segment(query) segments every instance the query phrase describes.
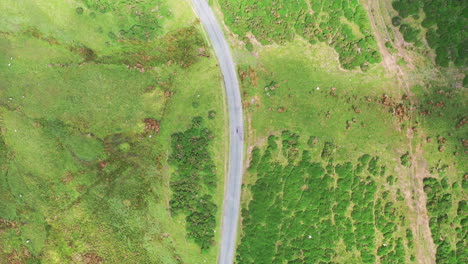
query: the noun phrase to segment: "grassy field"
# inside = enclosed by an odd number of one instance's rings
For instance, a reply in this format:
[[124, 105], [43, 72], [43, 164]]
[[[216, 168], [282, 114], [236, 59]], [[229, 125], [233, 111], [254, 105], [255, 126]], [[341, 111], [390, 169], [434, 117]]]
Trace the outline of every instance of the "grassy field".
[[[211, 55], [188, 3], [184, 1], [140, 1], [136, 4], [107, 1], [35, 1], [23, 0], [1, 5], [0, 36], [0, 181], [0, 263], [215, 263], [217, 251], [218, 229], [222, 203], [226, 145], [224, 131], [225, 121], [223, 91], [216, 61]], [[171, 149], [172, 134], [185, 131], [196, 116], [203, 116], [205, 127], [212, 132], [212, 139], [206, 147], [206, 155], [212, 158], [217, 186], [208, 191], [218, 209], [212, 214], [216, 221], [212, 244], [204, 250], [187, 235], [185, 214], [173, 214], [169, 203], [172, 198], [170, 183], [176, 168], [167, 162]]]

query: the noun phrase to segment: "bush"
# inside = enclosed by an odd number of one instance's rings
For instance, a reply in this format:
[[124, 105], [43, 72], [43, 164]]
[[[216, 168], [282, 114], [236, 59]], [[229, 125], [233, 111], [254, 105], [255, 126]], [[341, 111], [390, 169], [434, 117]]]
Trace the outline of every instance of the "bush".
[[[423, 8], [425, 15], [425, 19], [419, 24], [423, 27], [428, 29], [426, 36], [427, 41], [430, 47], [436, 51], [436, 62], [439, 66], [446, 67], [452, 62], [457, 66], [464, 66], [467, 62], [466, 41], [468, 32], [464, 29], [466, 26], [466, 4], [462, 1], [428, 0], [420, 1], [398, 0], [391, 4], [403, 19], [411, 15], [413, 18], [418, 19], [420, 9]], [[415, 43], [421, 45], [422, 42], [419, 41], [419, 29], [401, 25], [400, 30], [404, 37], [405, 41]]]
[[[356, 174], [357, 166], [367, 167], [369, 162], [381, 170], [377, 163], [378, 159], [364, 154], [356, 164], [349, 162], [336, 164], [328, 158], [326, 167], [323, 163], [310, 161], [322, 157], [330, 157], [336, 147], [331, 141], [324, 144], [322, 153], [316, 154], [300, 144], [299, 135], [287, 130], [281, 133], [282, 144], [277, 144], [279, 137], [271, 135], [268, 139], [268, 145], [262, 153], [257, 147], [253, 150], [249, 170], [256, 182], [250, 186], [251, 197], [246, 208], [242, 210], [242, 235], [240, 244], [237, 250], [237, 263], [290, 263], [289, 256], [305, 253], [299, 262], [310, 263], [332, 260], [336, 254], [336, 244], [342, 240], [347, 251], [360, 250], [360, 260], [366, 263], [375, 262], [376, 258], [375, 231], [376, 226], [389, 238], [396, 232], [397, 226], [393, 221], [396, 211], [395, 204], [384, 202], [376, 196], [378, 185], [367, 175], [361, 177]], [[301, 161], [284, 163], [284, 158], [279, 154], [296, 147], [298, 153], [302, 153]], [[404, 253], [403, 240], [398, 240], [395, 247], [397, 252], [391, 258], [400, 264]], [[281, 243], [272, 243], [272, 241], [281, 241]], [[388, 191], [388, 199], [392, 199]], [[381, 207], [385, 203], [385, 210]], [[391, 252], [393, 246], [388, 248]], [[383, 211], [387, 216], [383, 216]], [[275, 155], [270, 154], [274, 151]]]
[[400, 32], [402, 33], [403, 37], [406, 42], [415, 43], [419, 38], [420, 29], [415, 28], [411, 26], [408, 24], [402, 24], [400, 27]]
[[208, 118], [210, 119], [214, 119], [216, 116], [216, 111], [212, 110], [211, 109], [208, 113]]
[[423, 4], [423, 1], [402, 0], [398, 0], [391, 3], [394, 9], [398, 12], [401, 17], [406, 18], [411, 15], [417, 15], [419, 12]]
[[336, 150], [336, 145], [334, 143], [330, 142], [325, 142], [321, 155], [321, 156], [323, 159], [327, 159], [329, 158], [333, 155]]
[[82, 7], [79, 7], [75, 9], [76, 13], [79, 15], [83, 14], [84, 10]]
[[392, 25], [396, 27], [399, 27], [400, 26], [402, 22], [402, 18], [400, 16], [396, 16], [392, 18]]
[[410, 167], [411, 163], [410, 161], [410, 157], [408, 152], [405, 153], [405, 154], [401, 156], [400, 160], [402, 165], [406, 167]]

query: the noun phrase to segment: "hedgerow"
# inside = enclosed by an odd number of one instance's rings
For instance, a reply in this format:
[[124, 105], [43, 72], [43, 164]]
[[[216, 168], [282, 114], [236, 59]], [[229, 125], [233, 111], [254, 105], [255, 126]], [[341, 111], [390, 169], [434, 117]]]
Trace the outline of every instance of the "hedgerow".
[[205, 127], [201, 117], [194, 117], [191, 125], [186, 131], [173, 134], [171, 144], [172, 148], [172, 152], [169, 158], [169, 163], [175, 167], [176, 171], [172, 176], [170, 185], [173, 193], [170, 203], [173, 214], [182, 213], [186, 214], [187, 228], [187, 235], [204, 250], [208, 249], [213, 242], [214, 234], [216, 223], [215, 215], [216, 211], [216, 206], [213, 202], [212, 196], [205, 192], [212, 192], [216, 186], [216, 177], [215, 166], [208, 148], [213, 136], [210, 130]]

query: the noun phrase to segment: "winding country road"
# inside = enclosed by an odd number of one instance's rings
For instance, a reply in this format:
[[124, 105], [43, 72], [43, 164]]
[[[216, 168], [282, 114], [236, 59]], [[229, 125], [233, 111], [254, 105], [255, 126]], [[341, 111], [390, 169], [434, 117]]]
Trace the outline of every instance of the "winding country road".
[[223, 213], [221, 246], [218, 261], [219, 264], [229, 264], [233, 263], [237, 234], [240, 206], [240, 198], [242, 178], [243, 152], [243, 131], [244, 133], [242, 106], [238, 79], [234, 62], [229, 47], [219, 24], [206, 0], [192, 0], [195, 10], [209, 37], [216, 54], [218, 61], [224, 80], [228, 104], [230, 137], [228, 177], [225, 186], [225, 193]]

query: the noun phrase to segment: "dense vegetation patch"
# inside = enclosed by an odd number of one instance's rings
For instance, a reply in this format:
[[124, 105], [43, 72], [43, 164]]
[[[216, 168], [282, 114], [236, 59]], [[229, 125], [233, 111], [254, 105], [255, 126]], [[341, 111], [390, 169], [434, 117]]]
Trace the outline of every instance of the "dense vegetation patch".
[[361, 263], [372, 263], [378, 260], [385, 263], [403, 263], [410, 257], [412, 246], [405, 247], [405, 243], [410, 243], [412, 231], [396, 232], [407, 222], [397, 209], [397, 205], [402, 199], [398, 192], [393, 194], [376, 183], [378, 179], [385, 176], [384, 167], [376, 156], [364, 155], [357, 161], [338, 163], [334, 161], [333, 144], [329, 142], [322, 145], [322, 155], [301, 144], [298, 134], [288, 131], [283, 131], [280, 137], [272, 135], [268, 139], [268, 145], [264, 151], [256, 147], [252, 153], [252, 159], [248, 170], [256, 180], [254, 184], [247, 187], [253, 197], [242, 211], [243, 234], [237, 255], [237, 263], [314, 263], [318, 262]]
[[[281, 43], [292, 40], [296, 34], [306, 38], [310, 43], [323, 42], [333, 47], [338, 52], [340, 61], [343, 67], [347, 69], [358, 67], [366, 69], [366, 65], [380, 62], [381, 58], [378, 52], [375, 39], [371, 31], [366, 11], [358, 1], [321, 1], [317, 0], [307, 1], [303, 0], [285, 1], [264, 0], [260, 1], [240, 0], [220, 0], [226, 22], [236, 34], [243, 36], [250, 32], [263, 44], [277, 42]], [[247, 49], [252, 49], [251, 44], [247, 41]]]
[[[405, 0], [398, 0], [392, 2], [393, 8], [398, 12], [400, 17], [394, 17], [392, 21], [394, 26], [400, 26], [400, 30], [404, 37], [405, 41], [415, 43], [421, 40], [421, 31], [418, 26], [425, 28], [425, 37], [430, 47], [436, 51], [436, 63], [441, 66], [448, 66], [451, 61], [457, 66], [464, 66], [467, 62], [467, 42], [468, 36], [466, 31], [467, 21], [467, 14], [466, 16], [467, 5], [466, 1], [425, 0], [421, 1]], [[424, 19], [420, 20], [421, 11], [424, 11]], [[414, 25], [409, 24], [410, 18], [415, 20]], [[401, 23], [402, 19], [409, 23]]]
[[211, 194], [216, 186], [216, 176], [214, 163], [208, 150], [209, 143], [211, 142], [213, 135], [203, 124], [203, 118], [199, 117], [194, 117], [191, 125], [186, 131], [172, 134], [172, 153], [168, 161], [177, 169], [171, 179], [171, 188], [173, 192], [173, 196], [170, 202], [171, 207], [174, 213], [182, 212], [186, 214], [187, 227], [188, 237], [192, 238], [203, 250], [208, 249], [213, 242], [216, 219], [215, 221], [216, 205], [213, 203]]
[[436, 255], [437, 263], [461, 263], [468, 259], [468, 251], [466, 241], [468, 226], [468, 201], [455, 199], [453, 196], [457, 197], [461, 191], [467, 192], [466, 179], [463, 180], [463, 188], [458, 181], [451, 184], [446, 177], [442, 177], [440, 181], [434, 178], [426, 178], [424, 181], [424, 189], [427, 195], [427, 208], [429, 212], [430, 218], [429, 224], [434, 241], [437, 247], [437, 253]]

